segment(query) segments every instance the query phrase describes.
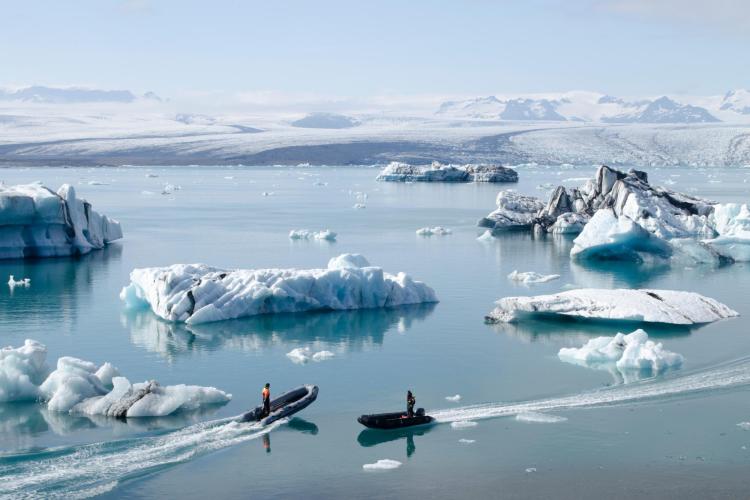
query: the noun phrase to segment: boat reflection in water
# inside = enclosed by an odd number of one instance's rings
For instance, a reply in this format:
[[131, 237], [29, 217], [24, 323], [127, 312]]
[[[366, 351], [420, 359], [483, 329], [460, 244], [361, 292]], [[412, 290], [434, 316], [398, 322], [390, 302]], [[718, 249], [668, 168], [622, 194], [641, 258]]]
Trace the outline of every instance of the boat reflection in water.
[[406, 440], [406, 453], [407, 457], [411, 457], [416, 452], [416, 446], [414, 440], [414, 436], [422, 436], [430, 432], [435, 427], [431, 425], [392, 430], [366, 429], [360, 432], [357, 438], [358, 443], [363, 447], [369, 447], [376, 446], [383, 443], [404, 439]]

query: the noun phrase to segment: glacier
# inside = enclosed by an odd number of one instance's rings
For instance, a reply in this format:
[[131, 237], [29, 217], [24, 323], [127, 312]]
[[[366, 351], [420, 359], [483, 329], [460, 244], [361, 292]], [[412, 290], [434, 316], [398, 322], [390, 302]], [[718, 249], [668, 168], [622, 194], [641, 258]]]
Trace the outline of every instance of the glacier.
[[180, 384], [167, 386], [162, 386], [155, 381], [131, 384], [129, 380], [121, 375], [117, 369], [108, 362], [98, 366], [91, 362], [68, 356], [59, 358], [55, 370], [51, 371], [46, 362], [47, 349], [44, 345], [28, 338], [19, 348], [7, 347], [0, 349], [0, 402], [43, 401], [51, 411], [115, 417], [158, 417], [170, 415], [182, 411], [192, 411], [208, 405], [226, 404], [233, 396], [215, 388]]
[[594, 177], [578, 188], [569, 189], [561, 185], [554, 190], [546, 204], [534, 197], [521, 195], [511, 191], [501, 191], [496, 199], [497, 209], [479, 221], [477, 226], [490, 228], [495, 234], [508, 229], [526, 229], [538, 233], [577, 234], [570, 256], [576, 259], [616, 259], [642, 261], [652, 257], [697, 262], [721, 263], [750, 260], [750, 211], [746, 204], [727, 203], [721, 204], [651, 185], [645, 172], [634, 170], [624, 172], [605, 166], [599, 166]]
[[444, 165], [438, 162], [433, 162], [428, 166], [417, 166], [399, 162], [390, 162], [379, 174], [376, 179], [380, 181], [405, 182], [518, 182], [518, 173], [513, 169], [497, 165], [479, 165], [469, 164], [460, 166], [454, 165]]
[[122, 289], [120, 296], [128, 308], [149, 308], [163, 320], [196, 324], [252, 316], [260, 314], [387, 307], [410, 304], [438, 302], [434, 289], [402, 272], [395, 275], [384, 272], [381, 268], [370, 265], [366, 258], [358, 254], [343, 254], [330, 260], [326, 269], [242, 269], [229, 271], [202, 264], [177, 264], [165, 267], [134, 269], [130, 275], [130, 284]]
[[557, 356], [563, 361], [591, 368], [606, 370], [612, 372], [617, 370], [616, 378], [627, 383], [647, 376], [661, 373], [669, 369], [679, 368], [684, 360], [681, 355], [664, 349], [662, 344], [650, 340], [647, 333], [640, 328], [629, 334], [618, 333], [612, 337], [599, 337], [591, 339], [585, 344], [578, 348], [561, 348]]
[[667, 290], [633, 289], [588, 289], [571, 290], [555, 294], [534, 296], [508, 297], [497, 300], [495, 309], [484, 318], [489, 323], [512, 323], [527, 318], [571, 318], [587, 320], [603, 320], [669, 324], [686, 326], [703, 324], [738, 316], [738, 313], [720, 302], [693, 292]]
[[8, 186], [0, 184], [0, 259], [70, 256], [89, 253], [92, 249], [101, 249], [107, 244], [123, 237], [120, 223], [93, 210], [90, 203], [77, 197], [74, 187], [68, 184], [63, 185], [55, 192], [39, 183]]

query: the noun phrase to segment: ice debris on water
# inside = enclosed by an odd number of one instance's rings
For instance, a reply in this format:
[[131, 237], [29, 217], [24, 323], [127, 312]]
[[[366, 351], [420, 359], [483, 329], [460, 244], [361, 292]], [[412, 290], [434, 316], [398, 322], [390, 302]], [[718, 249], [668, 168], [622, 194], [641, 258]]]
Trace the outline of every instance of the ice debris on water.
[[361, 467], [365, 470], [371, 471], [380, 470], [391, 470], [399, 468], [403, 464], [400, 462], [395, 460], [389, 459], [381, 459], [373, 463], [369, 464], [365, 464]]
[[22, 286], [27, 288], [29, 287], [31, 283], [30, 278], [24, 278], [20, 280], [15, 280], [15, 279], [14, 275], [10, 275], [9, 278], [8, 282], [7, 282], [10, 289], [12, 290], [16, 287], [18, 287]]
[[526, 468], [525, 471], [527, 473], [533, 473], [537, 472], [537, 468], [531, 467], [530, 468]]
[[586, 289], [571, 290], [549, 295], [502, 298], [496, 302], [496, 307], [485, 318], [488, 323], [515, 322], [528, 317], [551, 318], [551, 317], [622, 321], [687, 325], [710, 323], [721, 319], [738, 316], [738, 313], [720, 302], [693, 292], [666, 290], [634, 289]]
[[616, 369], [622, 373], [627, 383], [629, 372], [642, 372], [648, 375], [661, 373], [668, 369], [679, 368], [683, 362], [683, 357], [679, 354], [664, 349], [662, 344], [650, 340], [647, 333], [641, 328], [627, 335], [619, 333], [613, 337], [598, 337], [590, 340], [580, 348], [561, 348], [557, 356], [563, 361], [587, 367], [612, 370]]
[[319, 231], [312, 231], [305, 229], [300, 229], [296, 230], [291, 230], [289, 234], [289, 238], [293, 240], [309, 240], [311, 239], [325, 241], [336, 241], [337, 233], [327, 229]]
[[532, 423], [558, 423], [562, 422], [567, 421], [566, 417], [552, 415], [536, 412], [529, 411], [517, 414], [515, 418], [518, 421]]
[[478, 425], [477, 422], [465, 420], [461, 420], [457, 421], [451, 422], [451, 427], [454, 429], [462, 429], [474, 427]]
[[741, 422], [736, 425], [743, 430], [750, 431], [750, 422]]
[[173, 194], [177, 191], [181, 190], [181, 186], [172, 184], [170, 183], [165, 183], [163, 186], [161, 193], [163, 195], [169, 195]]
[[532, 271], [528, 272], [521, 272], [514, 270], [508, 275], [508, 279], [525, 284], [531, 284], [544, 283], [558, 279], [561, 277], [557, 274], [543, 275]]
[[300, 348], [296, 348], [286, 354], [286, 355], [294, 364], [305, 364], [310, 361], [317, 362], [325, 361], [336, 356], [332, 351], [325, 350], [314, 352], [308, 347], [304, 347]]
[[56, 411], [118, 417], [141, 417], [164, 416], [180, 411], [194, 410], [206, 405], [226, 404], [232, 396], [216, 388], [184, 385], [162, 386], [155, 381], [132, 384], [109, 363], [98, 366], [91, 362], [68, 356], [59, 358], [55, 370], [50, 370], [46, 362], [47, 349], [44, 345], [28, 338], [20, 348], [7, 347], [0, 349], [0, 402], [33, 401], [37, 400], [45, 402], [49, 410]]
[[437, 226], [433, 227], [424, 227], [416, 230], [416, 234], [420, 236], [430, 236], [437, 235], [441, 236], [448, 235], [452, 234], [452, 230], [448, 228], [445, 228], [441, 226]]
[[458, 440], [459, 443], [466, 444], [472, 444], [476, 442], [476, 440], [472, 439], [468, 439], [462, 438]]
[[459, 394], [454, 394], [456, 395], [444, 397], [446, 400], [452, 402], [459, 402], [461, 399], [461, 395]]
[[86, 254], [95, 249], [100, 249], [112, 241], [122, 238], [122, 231], [119, 222], [97, 213], [86, 200], [78, 198], [74, 187], [66, 183], [55, 192], [39, 183], [23, 185], [7, 186], [0, 184], [0, 259], [12, 258], [56, 257]]
[[343, 254], [330, 260], [326, 269], [263, 269], [225, 270], [201, 264], [177, 264], [166, 267], [135, 269], [130, 274], [131, 284], [122, 289], [120, 296], [128, 308], [150, 307], [156, 315], [166, 320], [195, 324], [272, 313], [300, 312], [320, 310], [344, 310], [387, 307], [411, 304], [438, 302], [436, 295], [432, 288], [404, 273], [390, 274], [372, 265], [360, 254]]

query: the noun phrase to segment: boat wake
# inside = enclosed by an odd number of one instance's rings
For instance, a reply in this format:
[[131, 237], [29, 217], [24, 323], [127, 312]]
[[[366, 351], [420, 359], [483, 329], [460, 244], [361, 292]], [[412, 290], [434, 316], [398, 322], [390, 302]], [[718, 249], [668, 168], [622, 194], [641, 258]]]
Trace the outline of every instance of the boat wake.
[[85, 498], [101, 494], [114, 489], [120, 482], [155, 472], [164, 468], [216, 450], [258, 438], [270, 432], [287, 421], [282, 419], [264, 427], [259, 425], [239, 422], [231, 418], [200, 423], [157, 436], [121, 440], [77, 446], [47, 449], [20, 454], [0, 456], [0, 498]]
[[660, 377], [629, 384], [566, 396], [524, 402], [506, 403], [490, 403], [430, 412], [437, 422], [448, 422], [466, 421], [510, 416], [528, 412], [544, 412], [580, 408], [591, 408], [689, 395], [710, 390], [712, 391], [741, 386], [750, 384], [750, 358], [742, 358], [705, 370], [665, 379]]

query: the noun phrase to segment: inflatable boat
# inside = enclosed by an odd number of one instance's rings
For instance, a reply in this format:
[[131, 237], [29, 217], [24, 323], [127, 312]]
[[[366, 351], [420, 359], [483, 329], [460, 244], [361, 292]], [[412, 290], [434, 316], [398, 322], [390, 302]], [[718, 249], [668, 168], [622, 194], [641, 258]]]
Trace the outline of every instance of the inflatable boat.
[[419, 408], [416, 412], [413, 417], [408, 417], [406, 412], [385, 413], [381, 414], [362, 415], [357, 419], [359, 423], [369, 428], [389, 430], [428, 424], [434, 421], [433, 417], [426, 415], [423, 408]]
[[263, 409], [262, 405], [245, 413], [240, 417], [240, 421], [245, 422], [258, 422], [262, 425], [267, 425], [279, 419], [287, 417], [304, 409], [316, 400], [318, 392], [318, 387], [314, 385], [306, 385], [285, 393], [271, 401], [269, 415], [263, 417]]

